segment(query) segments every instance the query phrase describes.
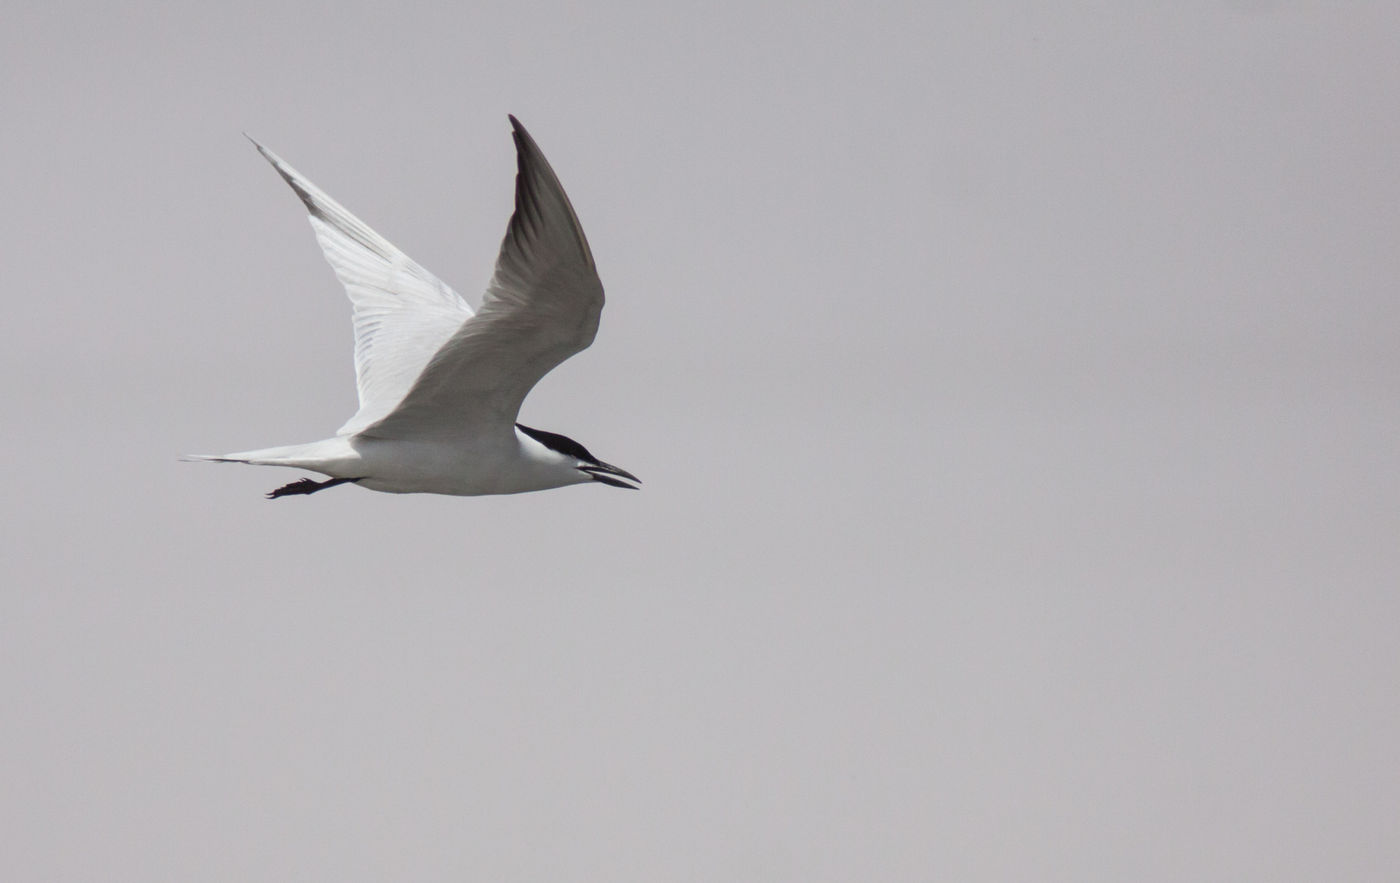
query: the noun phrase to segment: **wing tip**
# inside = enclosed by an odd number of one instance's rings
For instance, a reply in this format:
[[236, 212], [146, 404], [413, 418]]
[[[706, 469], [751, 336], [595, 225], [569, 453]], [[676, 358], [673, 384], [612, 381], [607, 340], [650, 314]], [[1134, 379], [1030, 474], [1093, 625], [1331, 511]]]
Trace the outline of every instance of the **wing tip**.
[[284, 164], [280, 157], [279, 157], [246, 131], [242, 135], [257, 149], [260, 154], [276, 168], [280, 169]]
[[[522, 160], [527, 156], [531, 157], [531, 161], [543, 160], [542, 152], [533, 138], [517, 117], [512, 114], [507, 114], [512, 126], [512, 137], [516, 144], [518, 159]], [[546, 166], [548, 161], [544, 161]]]
[[245, 131], [243, 135], [252, 143], [259, 152], [273, 167], [283, 179], [294, 191], [313, 216], [320, 216], [323, 212], [311, 190], [300, 174], [293, 169], [277, 154], [260, 143]]
[[539, 146], [514, 114], [507, 114], [512, 126], [512, 137], [516, 148], [517, 170], [515, 182], [515, 209], [508, 227], [508, 238], [514, 237], [524, 241], [538, 235], [537, 227], [543, 224], [544, 202], [558, 203], [569, 216], [573, 236], [586, 265], [590, 268], [595, 268], [594, 258], [576, 214], [555, 172]]

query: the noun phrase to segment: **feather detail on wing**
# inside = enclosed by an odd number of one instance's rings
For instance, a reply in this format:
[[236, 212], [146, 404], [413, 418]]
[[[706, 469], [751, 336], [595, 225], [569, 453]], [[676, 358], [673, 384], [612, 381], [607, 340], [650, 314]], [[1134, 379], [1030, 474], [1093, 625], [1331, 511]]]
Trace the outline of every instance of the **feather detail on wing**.
[[471, 308], [454, 291], [365, 224], [269, 150], [252, 142], [300, 197], [310, 213], [310, 222], [327, 260], [346, 289], [352, 303], [355, 340], [355, 364], [360, 408], [339, 431], [340, 436], [353, 435], [393, 411], [403, 400], [433, 356], [472, 316]]
[[603, 288], [582, 228], [560, 183], [538, 146], [517, 119], [510, 117], [517, 154], [515, 206], [481, 310], [440, 346], [396, 410], [361, 431], [363, 435], [386, 438], [448, 437], [478, 434], [485, 431], [511, 432], [523, 398], [546, 373], [593, 342], [604, 301]]

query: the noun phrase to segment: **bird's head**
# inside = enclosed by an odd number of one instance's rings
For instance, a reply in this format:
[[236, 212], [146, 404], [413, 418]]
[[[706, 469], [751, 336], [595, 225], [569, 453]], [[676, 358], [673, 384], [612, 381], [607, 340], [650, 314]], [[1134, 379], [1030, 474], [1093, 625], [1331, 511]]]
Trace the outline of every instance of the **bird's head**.
[[642, 481], [629, 472], [602, 461], [592, 455], [583, 445], [563, 435], [516, 424], [519, 431], [561, 457], [573, 461], [571, 465], [578, 475], [577, 482], [594, 481], [614, 487], [637, 490]]

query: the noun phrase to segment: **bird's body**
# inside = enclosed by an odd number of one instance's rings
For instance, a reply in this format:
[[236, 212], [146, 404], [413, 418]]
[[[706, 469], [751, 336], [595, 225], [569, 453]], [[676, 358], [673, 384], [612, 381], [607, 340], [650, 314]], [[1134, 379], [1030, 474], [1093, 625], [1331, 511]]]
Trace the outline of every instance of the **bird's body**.
[[335, 437], [317, 442], [194, 459], [302, 468], [331, 477], [326, 483], [305, 479], [274, 491], [272, 497], [312, 493], [335, 484], [351, 483], [382, 492], [463, 495], [510, 494], [589, 482], [633, 489], [634, 475], [603, 462], [569, 438], [515, 423], [522, 399], [546, 372], [592, 343], [605, 297], [589, 247], [566, 195], [537, 145], [512, 116], [517, 152], [516, 204], [490, 285], [477, 312], [449, 288], [261, 145], [256, 145], [306, 204], [316, 236], [353, 304], [356, 340], [355, 361], [361, 407]]
[[392, 493], [433, 493], [451, 495], [509, 494], [547, 489], [595, 480], [575, 467], [576, 459], [551, 449], [517, 429], [512, 435], [484, 434], [478, 437], [448, 442], [431, 439], [378, 439], [371, 437], [337, 437], [316, 442], [201, 458], [226, 462], [293, 467], [318, 472], [336, 478], [352, 479], [366, 489]]

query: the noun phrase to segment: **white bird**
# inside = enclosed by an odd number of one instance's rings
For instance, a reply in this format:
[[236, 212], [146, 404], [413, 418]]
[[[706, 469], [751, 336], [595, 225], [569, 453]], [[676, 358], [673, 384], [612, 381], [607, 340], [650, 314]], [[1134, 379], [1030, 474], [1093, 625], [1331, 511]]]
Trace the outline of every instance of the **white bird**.
[[475, 313], [460, 296], [259, 143], [253, 142], [304, 202], [325, 257], [345, 287], [352, 303], [359, 410], [332, 438], [311, 443], [189, 459], [294, 467], [330, 476], [326, 482], [305, 478], [268, 493], [269, 498], [312, 493], [347, 482], [380, 492], [464, 495], [510, 494], [591, 482], [635, 490], [640, 479], [600, 460], [572, 439], [515, 423], [523, 398], [548, 371], [593, 343], [605, 297], [587, 241], [568, 198], [541, 150], [517, 119], [510, 117], [518, 159], [514, 210], [479, 312]]

